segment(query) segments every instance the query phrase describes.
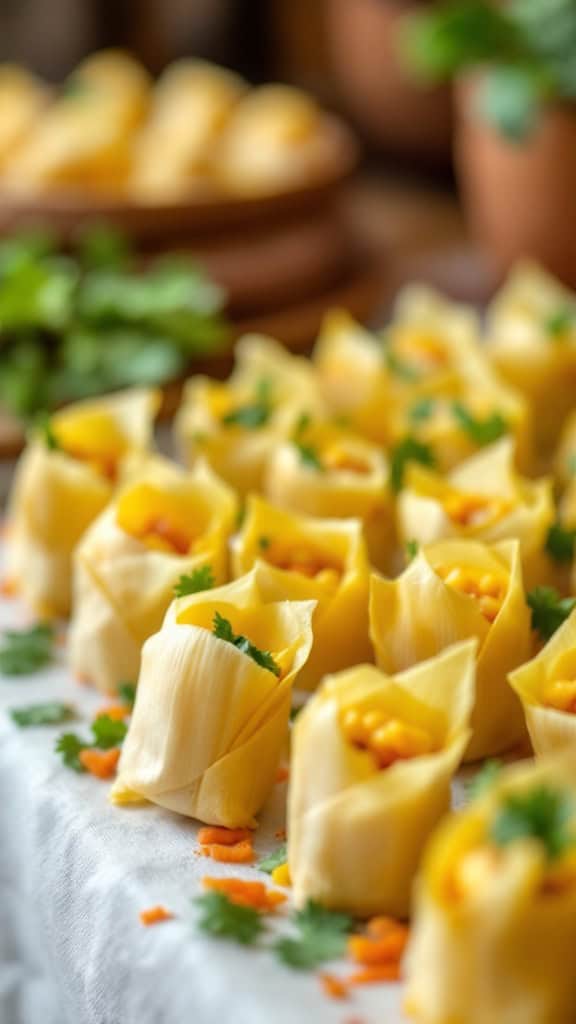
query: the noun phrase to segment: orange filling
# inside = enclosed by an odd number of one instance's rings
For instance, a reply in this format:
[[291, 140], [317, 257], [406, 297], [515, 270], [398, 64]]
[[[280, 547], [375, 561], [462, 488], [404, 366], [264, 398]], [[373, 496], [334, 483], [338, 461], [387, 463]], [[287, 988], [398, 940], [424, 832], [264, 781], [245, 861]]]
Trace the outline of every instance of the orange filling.
[[328, 471], [343, 471], [359, 475], [368, 475], [372, 469], [366, 459], [352, 451], [339, 446], [336, 446], [324, 452], [322, 460], [323, 464]]
[[455, 524], [465, 527], [479, 527], [484, 526], [501, 518], [508, 511], [509, 503], [499, 499], [490, 498], [480, 495], [455, 493], [448, 496], [443, 503], [446, 513]]
[[178, 495], [166, 493], [151, 485], [144, 483], [136, 485], [121, 496], [118, 503], [117, 522], [121, 529], [150, 549], [183, 556], [193, 551], [197, 538], [192, 507]]
[[443, 580], [446, 585], [457, 592], [477, 601], [481, 613], [488, 622], [493, 623], [500, 611], [505, 597], [507, 584], [504, 578], [493, 573], [442, 565], [437, 567], [435, 571]]
[[98, 412], [79, 412], [62, 418], [56, 417], [52, 424], [52, 429], [59, 446], [68, 456], [89, 465], [101, 475], [112, 481], [116, 479], [119, 459], [126, 453], [126, 439], [114, 420], [109, 414]]
[[140, 530], [131, 534], [151, 549], [176, 553], [182, 555], [189, 554], [195, 544], [186, 533], [167, 517], [160, 516], [149, 520], [142, 526]]
[[388, 716], [381, 710], [360, 711], [351, 707], [342, 714], [341, 725], [345, 736], [349, 743], [358, 748], [369, 752], [375, 760], [379, 770], [383, 770], [399, 760], [405, 760], [431, 753], [433, 749], [432, 740], [428, 733], [419, 727]]
[[304, 544], [296, 544], [292, 547], [282, 546], [278, 544], [272, 543], [262, 551], [262, 557], [270, 564], [280, 569], [299, 573], [310, 578], [315, 578], [324, 573], [328, 579], [333, 576], [336, 583], [341, 574], [341, 567], [323, 553]]
[[396, 337], [393, 344], [394, 350], [399, 357], [417, 366], [425, 369], [445, 366], [448, 362], [448, 354], [442, 341], [439, 337], [433, 334], [411, 328], [402, 330]]

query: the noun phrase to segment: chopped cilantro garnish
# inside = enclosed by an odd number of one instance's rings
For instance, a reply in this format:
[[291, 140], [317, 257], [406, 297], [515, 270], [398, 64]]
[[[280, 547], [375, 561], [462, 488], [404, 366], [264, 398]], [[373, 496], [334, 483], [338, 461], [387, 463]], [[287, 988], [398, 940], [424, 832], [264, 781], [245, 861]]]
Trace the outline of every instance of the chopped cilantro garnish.
[[56, 752], [62, 754], [63, 764], [79, 773], [85, 770], [79, 758], [81, 751], [91, 749], [109, 750], [119, 746], [126, 736], [127, 726], [124, 722], [114, 720], [106, 715], [99, 715], [91, 724], [91, 729], [93, 736], [93, 742], [86, 741], [74, 733], [66, 733], [60, 736], [56, 744]]
[[474, 416], [463, 403], [457, 401], [452, 404], [453, 415], [461, 427], [476, 444], [482, 447], [493, 443], [506, 433], [508, 429], [506, 421], [499, 412], [494, 412], [483, 418]]
[[129, 682], [123, 682], [118, 685], [118, 695], [122, 703], [128, 707], [132, 708], [135, 702], [136, 694], [136, 684]]
[[406, 555], [408, 561], [412, 561], [414, 557], [418, 554], [419, 546], [418, 542], [414, 539], [410, 539], [405, 543]]
[[174, 587], [174, 595], [179, 598], [207, 590], [212, 589], [215, 585], [215, 579], [212, 569], [209, 565], [205, 565], [196, 569], [191, 573], [182, 575]]
[[390, 373], [399, 378], [408, 382], [413, 382], [421, 378], [421, 374], [416, 369], [402, 360], [392, 351], [387, 346], [384, 350], [384, 356], [387, 367]]
[[545, 330], [549, 337], [554, 340], [561, 340], [574, 325], [575, 319], [575, 310], [567, 306], [557, 310], [546, 319], [545, 324]]
[[392, 449], [390, 460], [390, 481], [393, 489], [397, 494], [402, 488], [406, 466], [411, 462], [416, 462], [432, 468], [435, 464], [434, 454], [429, 445], [425, 444], [410, 436], [407, 436]]
[[66, 733], [61, 735], [57, 741], [55, 748], [56, 752], [61, 754], [64, 765], [68, 768], [82, 774], [85, 770], [79, 758], [81, 751], [87, 748], [90, 744], [84, 743], [75, 733]]
[[271, 853], [256, 864], [256, 867], [260, 870], [271, 874], [273, 870], [286, 862], [287, 858], [287, 846], [285, 842], [279, 846]]
[[73, 708], [67, 704], [59, 702], [50, 702], [29, 705], [25, 707], [10, 709], [9, 714], [13, 721], [21, 728], [58, 724], [73, 718], [75, 713]]
[[297, 969], [312, 969], [327, 961], [337, 959], [345, 953], [348, 932], [352, 929], [352, 920], [348, 915], [329, 912], [313, 901], [309, 901], [304, 908], [293, 915], [293, 921], [297, 928], [297, 936], [282, 938], [275, 943], [274, 949], [279, 959], [287, 965]]
[[505, 846], [519, 839], [532, 838], [540, 841], [545, 848], [548, 858], [553, 859], [564, 853], [567, 848], [574, 844], [576, 837], [570, 826], [574, 813], [574, 804], [572, 799], [567, 793], [546, 785], [540, 785], [528, 791], [509, 794], [504, 800], [491, 825], [490, 838], [497, 846]]
[[204, 894], [193, 901], [200, 908], [201, 914], [198, 924], [202, 930], [215, 937], [230, 939], [244, 945], [252, 945], [261, 934], [263, 930], [263, 921], [260, 913], [251, 907], [241, 906], [232, 902], [224, 892], [213, 891]]
[[280, 668], [276, 663], [271, 653], [260, 649], [253, 644], [249, 639], [241, 635], [235, 634], [232, 628], [231, 623], [217, 612], [215, 612], [213, 623], [213, 632], [216, 637], [230, 643], [257, 663], [261, 667], [271, 672], [276, 676], [280, 676]]
[[298, 417], [294, 426], [294, 439], [299, 439], [311, 425], [311, 418], [310, 414], [306, 412], [302, 412]]
[[265, 425], [269, 420], [271, 413], [270, 405], [266, 402], [259, 401], [255, 401], [245, 405], [237, 407], [223, 417], [222, 423], [227, 426], [239, 426], [251, 430], [257, 429]]
[[258, 546], [261, 551], [265, 551], [270, 547], [271, 541], [270, 537], [264, 536], [258, 537]]
[[313, 445], [304, 443], [294, 440], [293, 443], [299, 454], [302, 464], [309, 468], [319, 471], [323, 471], [324, 468], [317, 450]]
[[467, 792], [470, 798], [473, 799], [482, 795], [497, 781], [502, 769], [502, 763], [496, 759], [487, 759], [471, 781], [467, 784]]
[[565, 529], [560, 523], [556, 522], [550, 528], [548, 532], [545, 546], [548, 553], [554, 560], [560, 563], [570, 563], [573, 559], [576, 540], [576, 529]]
[[28, 629], [17, 631], [6, 631], [2, 638], [0, 649], [0, 673], [7, 675], [27, 675], [39, 670], [51, 662], [53, 655], [53, 647], [55, 635], [54, 627], [47, 623], [40, 623]]
[[576, 606], [576, 598], [562, 598], [554, 587], [538, 586], [527, 594], [527, 602], [532, 611], [532, 628], [540, 633], [544, 640], [548, 640], [564, 622]]
[[430, 397], [423, 397], [412, 404], [408, 412], [409, 419], [414, 423], [420, 423], [430, 419], [434, 412], [437, 404], [437, 400]]

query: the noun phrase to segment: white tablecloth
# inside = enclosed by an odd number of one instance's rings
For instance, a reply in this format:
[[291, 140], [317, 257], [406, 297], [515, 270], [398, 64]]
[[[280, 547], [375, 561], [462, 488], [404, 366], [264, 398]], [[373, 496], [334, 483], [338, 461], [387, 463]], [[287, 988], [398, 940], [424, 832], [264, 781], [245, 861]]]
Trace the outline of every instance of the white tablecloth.
[[[74, 702], [84, 720], [69, 727], [87, 732], [88, 723], [103, 700], [71, 681], [63, 663], [29, 679], [0, 679], [0, 1024], [246, 1024], [346, 1024], [357, 1019], [364, 1024], [401, 1024], [399, 985], [381, 985], [364, 989], [345, 1002], [330, 1001], [322, 992], [314, 974], [288, 970], [270, 953], [208, 938], [197, 930], [191, 899], [201, 892], [202, 875], [239, 874], [238, 870], [194, 855], [197, 825], [154, 807], [115, 808], [107, 802], [108, 784], [65, 769], [54, 752], [55, 739], [66, 726], [19, 730], [4, 713], [7, 708], [53, 699]], [[278, 844], [273, 834], [282, 824], [283, 786], [278, 787], [262, 819], [255, 846], [263, 855]], [[148, 928], [140, 926], [139, 911], [160, 903], [176, 913], [176, 920]], [[15, 602], [0, 603], [0, 628], [25, 625], [25, 613]], [[254, 868], [241, 872], [258, 878]]]

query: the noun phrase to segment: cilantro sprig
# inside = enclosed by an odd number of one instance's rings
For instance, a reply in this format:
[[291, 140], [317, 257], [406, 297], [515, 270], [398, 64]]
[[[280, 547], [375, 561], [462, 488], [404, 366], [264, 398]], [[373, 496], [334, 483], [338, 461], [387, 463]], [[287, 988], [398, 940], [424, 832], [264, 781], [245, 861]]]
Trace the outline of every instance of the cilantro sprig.
[[407, 540], [405, 545], [406, 557], [407, 561], [410, 562], [417, 556], [419, 549], [419, 544], [417, 540], [413, 539]]
[[55, 636], [55, 629], [50, 623], [39, 623], [30, 628], [18, 631], [10, 630], [5, 632], [0, 642], [0, 674], [8, 676], [19, 676], [31, 674], [43, 668], [52, 661]]
[[482, 447], [492, 444], [506, 433], [508, 429], [507, 422], [499, 412], [494, 412], [484, 417], [474, 416], [462, 402], [457, 401], [452, 404], [453, 415], [459, 425], [474, 443]]
[[347, 915], [329, 911], [310, 899], [303, 909], [296, 912], [292, 918], [297, 930], [296, 935], [279, 939], [274, 946], [277, 957], [285, 964], [295, 969], [311, 969], [325, 962], [339, 958], [345, 953], [347, 937], [353, 925], [352, 919]]
[[519, 839], [532, 838], [541, 842], [549, 859], [553, 860], [562, 855], [576, 840], [572, 824], [575, 809], [572, 797], [564, 791], [542, 784], [526, 792], [509, 794], [504, 800], [492, 822], [490, 829], [490, 839], [498, 846], [505, 846]]
[[285, 863], [287, 859], [287, 844], [284, 843], [279, 846], [267, 856], [260, 860], [255, 866], [260, 870], [270, 874], [278, 867]]
[[91, 724], [92, 740], [85, 741], [75, 733], [64, 733], [57, 740], [55, 749], [61, 756], [65, 766], [79, 773], [86, 771], [79, 758], [79, 754], [84, 750], [91, 749], [110, 750], [121, 745], [127, 733], [127, 727], [126, 723], [112, 719], [106, 715], [99, 715]]
[[492, 787], [499, 777], [503, 767], [502, 762], [497, 759], [487, 759], [471, 781], [467, 785], [466, 790], [469, 797], [473, 799], [483, 795]]
[[531, 620], [532, 628], [540, 634], [544, 640], [549, 640], [556, 631], [568, 617], [576, 606], [576, 598], [562, 598], [555, 588], [547, 586], [537, 586], [527, 594], [527, 601], [532, 613]]
[[410, 462], [416, 462], [428, 467], [434, 467], [436, 463], [434, 453], [430, 446], [408, 435], [392, 449], [390, 457], [390, 480], [393, 491], [397, 493], [402, 489], [406, 468]]
[[239, 905], [231, 901], [225, 893], [216, 891], [204, 893], [194, 901], [201, 913], [198, 923], [201, 930], [215, 937], [233, 940], [243, 945], [253, 945], [263, 932], [264, 926], [261, 914], [253, 908]]
[[559, 522], [555, 522], [550, 528], [547, 535], [545, 546], [547, 553], [557, 562], [561, 564], [570, 563], [573, 559], [576, 541], [576, 529], [570, 529], [563, 527]]
[[258, 665], [279, 677], [281, 672], [271, 653], [257, 647], [245, 636], [235, 633], [230, 622], [219, 613], [215, 612], [213, 623], [213, 632], [215, 636], [231, 644], [255, 661]]
[[223, 417], [222, 422], [225, 426], [238, 426], [250, 430], [258, 429], [267, 424], [271, 414], [271, 409], [268, 403], [256, 401], [237, 407], [228, 413]]
[[545, 321], [544, 328], [548, 336], [554, 341], [563, 340], [571, 329], [574, 327], [576, 320], [576, 310], [568, 306], [559, 308], [547, 317]]
[[422, 397], [414, 402], [410, 407], [408, 411], [409, 418], [413, 423], [417, 424], [428, 421], [433, 415], [437, 405], [437, 400], [431, 397]]
[[215, 585], [215, 578], [211, 566], [207, 565], [195, 569], [192, 573], [182, 575], [174, 587], [174, 595], [178, 598], [190, 595], [207, 590], [212, 589]]
[[296, 449], [299, 455], [301, 463], [308, 468], [320, 472], [324, 472], [324, 466], [317, 448], [312, 444], [294, 439], [292, 443]]
[[13, 721], [21, 728], [60, 724], [75, 717], [75, 711], [71, 705], [59, 702], [48, 702], [28, 705], [24, 707], [10, 709], [9, 714]]
[[136, 697], [136, 684], [128, 681], [123, 681], [118, 686], [118, 696], [121, 702], [129, 708], [133, 708]]

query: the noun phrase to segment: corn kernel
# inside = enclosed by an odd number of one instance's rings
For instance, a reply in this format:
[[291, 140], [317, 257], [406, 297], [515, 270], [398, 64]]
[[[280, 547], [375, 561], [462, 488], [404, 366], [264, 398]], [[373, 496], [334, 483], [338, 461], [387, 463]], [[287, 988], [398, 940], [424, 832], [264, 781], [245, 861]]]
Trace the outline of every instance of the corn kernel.
[[422, 729], [394, 719], [374, 731], [370, 741], [370, 747], [377, 756], [381, 765], [385, 766], [400, 758], [405, 759], [429, 753], [431, 745], [429, 736]]
[[502, 580], [492, 573], [486, 573], [479, 579], [479, 590], [482, 595], [498, 598], [502, 596], [504, 586]]
[[544, 703], [546, 705], [565, 712], [576, 712], [576, 680], [564, 679], [558, 679], [549, 684], [546, 688], [544, 694]]
[[342, 727], [347, 740], [352, 743], [357, 744], [364, 744], [370, 735], [369, 730], [365, 727], [362, 714], [356, 709], [349, 709], [342, 715]]
[[364, 713], [362, 717], [363, 725], [369, 735], [386, 723], [386, 716], [384, 712], [376, 710], [372, 710]]
[[494, 622], [501, 608], [501, 603], [499, 599], [488, 595], [484, 595], [479, 598], [478, 603], [483, 616], [491, 623]]
[[288, 887], [291, 885], [291, 881], [288, 863], [285, 862], [272, 870], [271, 877], [273, 882], [277, 885]]

